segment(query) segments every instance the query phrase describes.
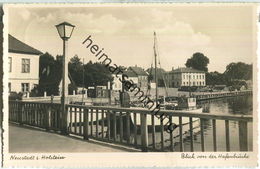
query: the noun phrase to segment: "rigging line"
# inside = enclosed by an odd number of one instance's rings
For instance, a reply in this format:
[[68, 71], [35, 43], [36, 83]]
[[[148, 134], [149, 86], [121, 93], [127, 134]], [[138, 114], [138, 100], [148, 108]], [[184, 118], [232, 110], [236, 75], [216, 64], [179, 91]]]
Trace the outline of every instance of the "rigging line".
[[[150, 89], [149, 87], [146, 92], [146, 96], [150, 95], [151, 85], [152, 80], [150, 79], [148, 79], [150, 84], [147, 85], [149, 85], [148, 88], [150, 85]], [[152, 74], [152, 73], [153, 61], [149, 70], [149, 77], [147, 78], [150, 78]]]
[[[160, 71], [158, 72], [160, 72], [163, 79], [163, 80], [165, 87], [166, 96], [168, 96], [167, 86], [165, 78], [163, 74], [160, 60], [160, 55], [158, 51], [160, 51], [158, 49], [158, 45], [155, 46], [157, 53], [158, 63], [160, 67]], [[156, 45], [158, 42], [157, 41], [157, 37], [156, 40]]]

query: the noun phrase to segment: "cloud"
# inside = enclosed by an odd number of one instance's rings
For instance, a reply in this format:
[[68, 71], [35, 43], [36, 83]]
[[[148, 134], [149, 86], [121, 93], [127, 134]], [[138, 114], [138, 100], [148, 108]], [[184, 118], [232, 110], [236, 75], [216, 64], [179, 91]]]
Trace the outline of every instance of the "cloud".
[[51, 13], [49, 13], [45, 16], [40, 16], [36, 15], [36, 21], [40, 23], [48, 23], [55, 20], [56, 18], [56, 16]]
[[96, 33], [99, 34], [113, 34], [119, 32], [120, 32], [125, 25], [126, 23], [126, 21], [121, 20], [111, 14], [107, 14], [96, 17], [91, 13], [73, 13], [71, 12], [67, 14], [66, 19], [73, 22], [77, 21], [76, 22], [75, 24], [77, 23], [79, 27], [84, 28], [90, 32]]
[[23, 20], [28, 20], [30, 17], [31, 16], [29, 11], [28, 10], [24, 8], [24, 9], [19, 10], [20, 12], [19, 13]]

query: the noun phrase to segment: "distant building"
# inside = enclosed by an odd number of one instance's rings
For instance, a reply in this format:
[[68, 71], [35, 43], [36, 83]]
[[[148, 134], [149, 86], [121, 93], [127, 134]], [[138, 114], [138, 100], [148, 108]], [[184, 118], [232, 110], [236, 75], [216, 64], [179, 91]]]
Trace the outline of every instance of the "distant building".
[[[141, 90], [146, 91], [148, 88], [148, 73], [142, 68], [141, 67], [133, 66], [134, 67], [129, 67], [127, 71], [130, 73], [131, 72], [133, 72], [133, 76], [131, 76], [131, 77], [136, 84], [136, 79], [135, 79], [137, 76], [137, 85]], [[136, 77], [133, 77], [134, 76]]]
[[[124, 72], [125, 76], [126, 74], [128, 78], [125, 80], [132, 81], [134, 85], [135, 84], [142, 90], [147, 90], [148, 84], [148, 75], [142, 68], [135, 66], [134, 67], [130, 67], [126, 70]], [[120, 73], [117, 78], [116, 75], [117, 74], [112, 74], [113, 78], [112, 87], [113, 90], [122, 90], [122, 83], [119, 79], [119, 78], [122, 79], [122, 75]]]
[[196, 86], [200, 87], [202, 86], [206, 86], [206, 81], [205, 72], [191, 68], [187, 68], [183, 67], [184, 68], [178, 68], [166, 73], [167, 74], [166, 77], [169, 88], [170, 87], [178, 88], [184, 86]]
[[117, 91], [122, 90], [122, 82], [118, 79], [122, 79], [122, 75], [120, 74], [119, 73], [116, 77], [116, 74], [112, 74], [113, 79], [112, 86], [112, 90], [116, 90]]
[[39, 55], [43, 53], [42, 52], [22, 42], [11, 35], [10, 34], [8, 38], [9, 42], [9, 47], [8, 51], [9, 51], [8, 57], [9, 81], [8, 85], [9, 89], [9, 92], [13, 91], [16, 92], [30, 92], [34, 87], [36, 85], [39, 83]]

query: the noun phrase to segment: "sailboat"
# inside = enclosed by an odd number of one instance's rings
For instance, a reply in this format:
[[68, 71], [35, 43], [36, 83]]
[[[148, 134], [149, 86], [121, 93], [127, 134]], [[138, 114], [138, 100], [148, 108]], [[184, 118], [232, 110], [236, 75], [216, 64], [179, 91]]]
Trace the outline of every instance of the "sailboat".
[[[158, 93], [158, 86], [157, 57], [156, 45], [157, 45], [156, 33], [154, 32], [154, 52], [155, 72], [155, 77], [154, 75], [155, 81], [155, 94], [154, 107], [157, 107], [159, 103], [161, 110], [178, 110], [178, 112], [183, 111], [183, 112], [202, 113], [202, 108], [197, 107], [196, 98], [191, 96], [190, 92], [188, 97], [184, 96], [180, 97], [167, 97], [159, 98]], [[179, 120], [176, 118], [177, 119], [173, 119], [173, 122], [176, 126], [181, 125], [185, 125], [189, 123], [189, 118], [185, 118], [185, 116], [182, 120], [182, 124], [179, 124]], [[161, 121], [160, 119], [156, 119], [154, 122], [155, 125], [161, 125]], [[153, 124], [151, 118], [148, 117], [147, 124], [148, 126]], [[140, 120], [141, 119], [137, 118], [137, 125], [140, 125]], [[193, 118], [193, 122], [200, 121], [196, 118]], [[163, 122], [165, 126], [168, 121], [167, 120]], [[150, 116], [152, 115], [147, 115]]]

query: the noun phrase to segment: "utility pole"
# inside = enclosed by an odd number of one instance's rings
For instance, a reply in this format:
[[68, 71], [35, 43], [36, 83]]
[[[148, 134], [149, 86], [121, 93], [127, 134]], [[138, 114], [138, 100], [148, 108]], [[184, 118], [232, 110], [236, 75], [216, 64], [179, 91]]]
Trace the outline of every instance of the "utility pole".
[[83, 80], [83, 83], [82, 88], [83, 86], [82, 93], [82, 105], [84, 101], [85, 89], [84, 91], [85, 86], [84, 77], [84, 56], [83, 58], [83, 78], [82, 76]]
[[156, 104], [156, 108], [158, 104], [158, 84], [157, 69], [157, 60], [156, 45], [156, 34], [154, 31], [154, 48], [155, 62], [155, 76], [156, 90], [156, 100], [155, 98], [156, 102], [155, 101]]

